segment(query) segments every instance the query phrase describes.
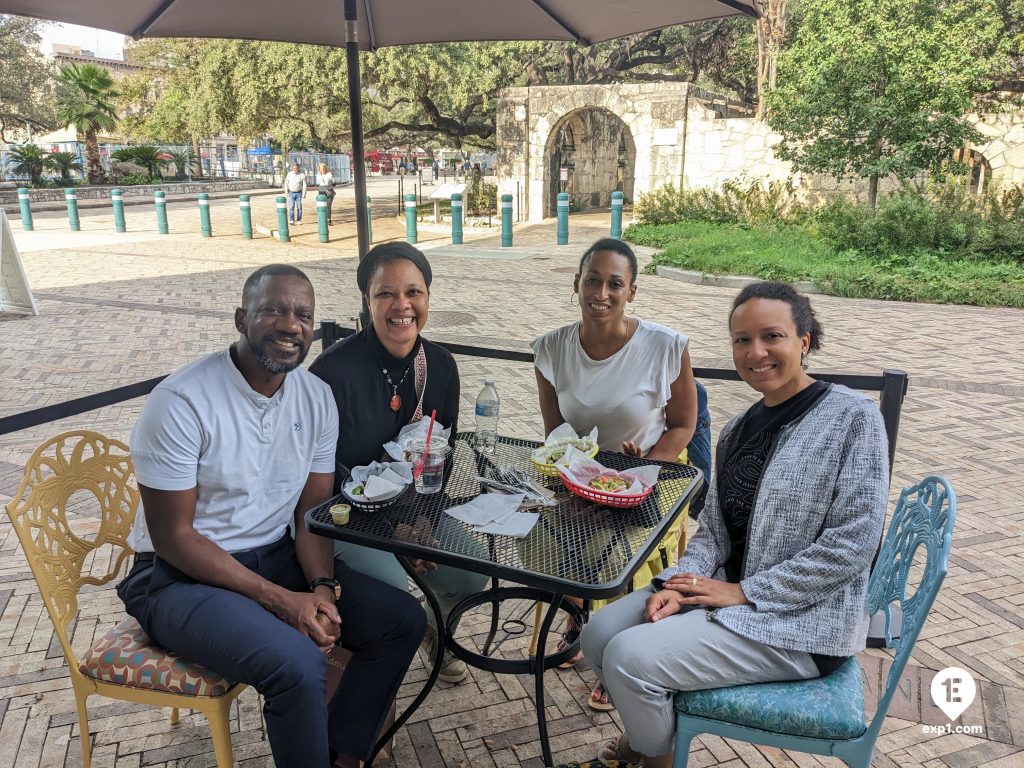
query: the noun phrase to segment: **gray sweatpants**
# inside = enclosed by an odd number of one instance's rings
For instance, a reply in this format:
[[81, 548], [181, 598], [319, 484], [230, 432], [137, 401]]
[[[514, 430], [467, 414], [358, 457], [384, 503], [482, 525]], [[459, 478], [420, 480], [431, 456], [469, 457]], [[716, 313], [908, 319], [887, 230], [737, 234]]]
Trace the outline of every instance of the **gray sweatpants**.
[[818, 671], [809, 653], [774, 648], [743, 637], [707, 618], [707, 610], [696, 610], [652, 623], [644, 621], [645, 600], [653, 594], [653, 588], [649, 587], [624, 597], [597, 611], [585, 626], [582, 635], [582, 646], [585, 657], [594, 668], [620, 714], [631, 748], [646, 755], [657, 756], [670, 753], [674, 750], [675, 719], [673, 696], [676, 691], [705, 689], [771, 681], [806, 679], [818, 677]]

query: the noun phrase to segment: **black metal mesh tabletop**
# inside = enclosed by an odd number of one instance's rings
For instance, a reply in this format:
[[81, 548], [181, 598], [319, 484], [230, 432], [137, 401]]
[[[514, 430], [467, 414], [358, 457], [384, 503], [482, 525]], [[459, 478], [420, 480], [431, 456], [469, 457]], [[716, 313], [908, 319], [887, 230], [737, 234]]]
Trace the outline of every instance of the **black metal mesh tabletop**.
[[[626, 470], [651, 463], [661, 466], [658, 483], [652, 494], [636, 507], [619, 510], [577, 497], [565, 488], [560, 477], [540, 476], [529, 457], [539, 443], [499, 436], [495, 454], [482, 454], [473, 448], [473, 433], [459, 433], [446, 464], [443, 491], [430, 495], [418, 494], [411, 486], [391, 505], [375, 512], [353, 508], [347, 525], [334, 525], [328, 509], [343, 498], [336, 497], [306, 512], [306, 527], [314, 533], [395, 553], [463, 568], [560, 594], [570, 594], [593, 599], [610, 597], [622, 592], [626, 583], [648, 556], [703, 481], [701, 471], [687, 465], [652, 461], [616, 453], [599, 452], [595, 459], [609, 469]], [[541, 515], [530, 533], [523, 538], [477, 533], [471, 527], [446, 514], [445, 510], [474, 498], [483, 490], [477, 476], [491, 477], [509, 465], [527, 473], [534, 482], [556, 492], [557, 507], [535, 509]]]

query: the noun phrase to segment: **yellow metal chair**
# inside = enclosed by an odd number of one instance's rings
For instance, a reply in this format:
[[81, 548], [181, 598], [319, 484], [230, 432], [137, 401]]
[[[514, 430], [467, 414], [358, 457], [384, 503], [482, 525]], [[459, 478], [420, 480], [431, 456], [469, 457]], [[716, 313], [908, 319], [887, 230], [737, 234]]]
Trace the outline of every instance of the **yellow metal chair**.
[[[68, 626], [78, 613], [78, 595], [83, 586], [103, 586], [119, 576], [131, 550], [126, 542], [139, 505], [139, 492], [135, 486], [133, 465], [126, 445], [91, 431], [70, 431], [40, 444], [29, 459], [21, 485], [6, 510], [23, 548], [62, 647], [72, 680], [80, 726], [84, 768], [90, 767], [90, 740], [86, 699], [93, 694], [160, 707], [171, 707], [171, 724], [177, 724], [179, 707], [200, 711], [208, 718], [218, 768], [233, 766], [229, 722], [230, 705], [245, 687], [152, 644], [134, 619], [127, 618], [93, 644], [79, 661], [68, 636]], [[100, 515], [94, 538], [89, 539], [74, 530], [67, 515], [68, 506], [87, 498], [94, 494]]]

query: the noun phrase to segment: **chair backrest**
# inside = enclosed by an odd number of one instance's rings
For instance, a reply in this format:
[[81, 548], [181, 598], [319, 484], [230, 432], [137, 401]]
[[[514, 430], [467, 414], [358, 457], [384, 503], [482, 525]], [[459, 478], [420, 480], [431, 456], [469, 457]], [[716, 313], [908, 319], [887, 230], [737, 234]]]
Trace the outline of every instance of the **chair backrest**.
[[[903, 488], [868, 584], [867, 607], [869, 615], [882, 611], [885, 617], [885, 637], [887, 646], [895, 647], [895, 654], [871, 728], [877, 730], [880, 726], [918, 636], [946, 574], [956, 511], [956, 497], [951, 485], [945, 477], [929, 476], [916, 486]], [[899, 602], [902, 616], [898, 640], [892, 640], [892, 604]], [[916, 589], [908, 596], [908, 581], [912, 571], [919, 579]], [[921, 547], [924, 551], [923, 566], [919, 559], [915, 565], [915, 555]]]
[[[119, 575], [130, 551], [127, 541], [139, 504], [139, 493], [134, 481], [134, 470], [127, 445], [97, 433], [83, 430], [64, 433], [44, 442], [34, 451], [27, 464], [22, 482], [6, 509], [23, 549], [69, 664], [75, 660], [66, 629], [78, 611], [78, 593], [84, 585], [104, 585]], [[98, 505], [99, 524], [93, 539], [84, 538], [75, 532], [68, 518], [68, 506], [88, 497], [91, 493]], [[90, 498], [89, 511], [92, 515], [95, 509]]]

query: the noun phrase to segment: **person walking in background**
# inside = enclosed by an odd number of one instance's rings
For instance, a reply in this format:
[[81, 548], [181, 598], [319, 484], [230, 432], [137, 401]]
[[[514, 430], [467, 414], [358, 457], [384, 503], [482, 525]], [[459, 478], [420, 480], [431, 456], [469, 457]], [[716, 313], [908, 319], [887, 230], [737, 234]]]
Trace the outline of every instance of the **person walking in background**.
[[335, 188], [336, 182], [335, 178], [326, 163], [318, 163], [315, 181], [318, 187], [318, 194], [324, 195], [327, 199], [327, 211], [328, 225], [332, 224], [332, 209], [333, 203], [336, 193]]
[[288, 197], [289, 205], [289, 223], [302, 223], [302, 202], [307, 190], [306, 174], [301, 170], [299, 163], [295, 162], [285, 179], [284, 189]]
[[439, 164], [436, 158], [433, 162], [432, 167], [433, 180], [436, 182], [439, 176]]

